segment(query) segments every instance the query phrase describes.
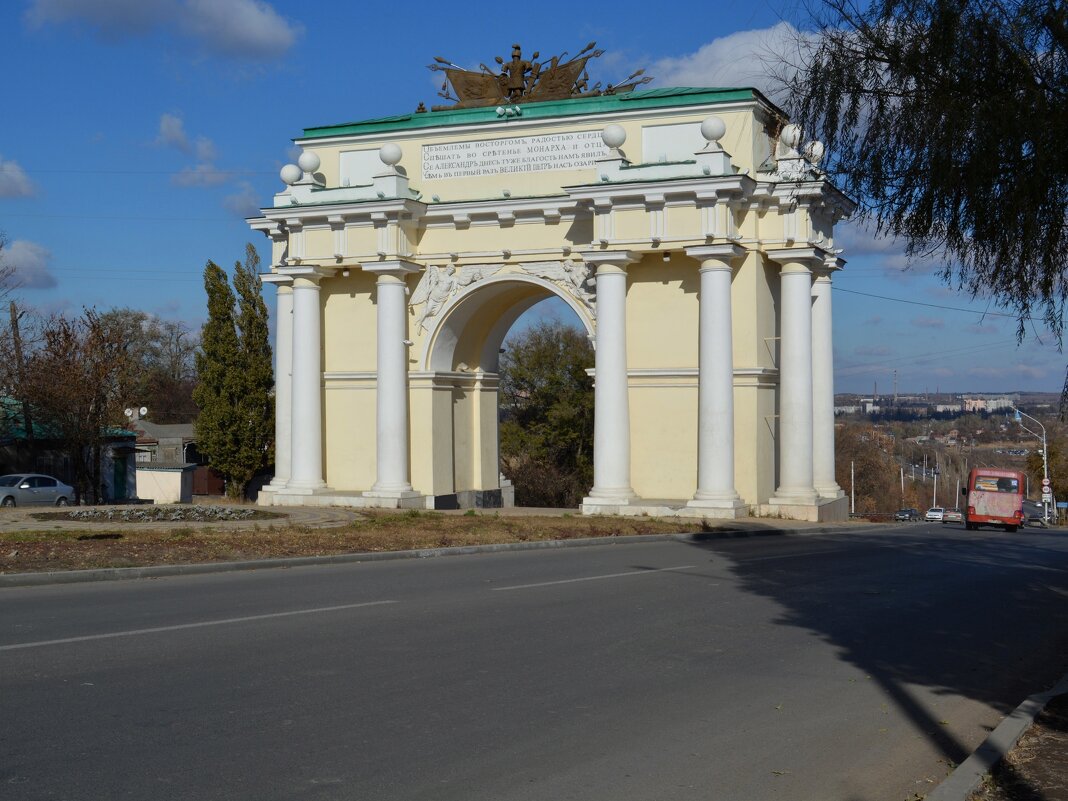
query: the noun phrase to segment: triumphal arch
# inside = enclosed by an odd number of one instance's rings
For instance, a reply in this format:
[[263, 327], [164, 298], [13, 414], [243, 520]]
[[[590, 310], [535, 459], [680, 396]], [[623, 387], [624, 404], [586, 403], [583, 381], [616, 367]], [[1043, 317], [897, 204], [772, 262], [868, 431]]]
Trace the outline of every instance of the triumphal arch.
[[273, 241], [272, 267], [263, 280], [277, 286], [277, 473], [261, 497], [264, 503], [434, 508], [501, 505], [508, 497], [498, 466], [498, 360], [505, 335], [524, 310], [553, 295], [570, 306], [595, 345], [594, 479], [582, 512], [733, 517], [751, 514], [821, 520], [845, 518], [846, 500], [834, 477], [831, 279], [844, 263], [834, 245], [834, 226], [854, 205], [824, 178], [819, 142], [803, 143], [800, 130], [755, 89], [647, 88], [639, 73], [617, 87], [590, 86], [586, 62], [600, 54], [590, 46], [572, 58], [525, 59], [519, 47], [495, 69], [468, 71], [439, 58], [431, 68], [443, 72], [445, 105], [396, 116], [304, 129], [299, 163], [282, 168], [284, 188], [250, 225]]

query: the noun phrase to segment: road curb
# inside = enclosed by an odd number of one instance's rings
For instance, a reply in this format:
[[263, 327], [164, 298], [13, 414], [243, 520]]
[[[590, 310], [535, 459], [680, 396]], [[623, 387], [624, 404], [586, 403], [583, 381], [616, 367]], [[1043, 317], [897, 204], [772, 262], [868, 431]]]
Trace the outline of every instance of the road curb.
[[978, 787], [983, 779], [1004, 756], [1014, 747], [1019, 739], [1034, 722], [1050, 700], [1068, 691], [1068, 673], [1049, 690], [1030, 696], [1006, 717], [977, 749], [963, 762], [931, 793], [926, 796], [926, 801], [967, 801], [968, 796]]
[[322, 556], [292, 557], [241, 561], [66, 571], [0, 574], [0, 588], [127, 580], [254, 570], [406, 559], [416, 559], [515, 551], [580, 547], [599, 545], [621, 545], [670, 540], [692, 542], [749, 537], [799, 534], [852, 533], [855, 529], [831, 527], [816, 527], [801, 529], [746, 529], [676, 534], [631, 535], [462, 546], [387, 552], [359, 552]]

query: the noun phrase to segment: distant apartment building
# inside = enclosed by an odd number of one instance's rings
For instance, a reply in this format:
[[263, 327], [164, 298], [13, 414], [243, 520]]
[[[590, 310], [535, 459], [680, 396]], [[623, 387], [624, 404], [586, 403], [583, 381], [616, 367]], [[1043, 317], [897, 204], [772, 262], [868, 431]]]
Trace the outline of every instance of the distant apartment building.
[[975, 413], [982, 412], [993, 412], [1012, 408], [1016, 405], [1016, 400], [1015, 396], [981, 396], [963, 397], [962, 400], [965, 412]]

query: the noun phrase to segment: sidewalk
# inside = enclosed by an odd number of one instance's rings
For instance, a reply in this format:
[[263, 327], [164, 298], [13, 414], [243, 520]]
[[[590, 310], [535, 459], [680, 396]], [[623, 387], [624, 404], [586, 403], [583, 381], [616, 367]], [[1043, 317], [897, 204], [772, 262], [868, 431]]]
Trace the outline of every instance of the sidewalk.
[[925, 801], [1068, 801], [1068, 674], [1053, 689], [1030, 697], [1004, 719], [982, 745], [927, 797]]

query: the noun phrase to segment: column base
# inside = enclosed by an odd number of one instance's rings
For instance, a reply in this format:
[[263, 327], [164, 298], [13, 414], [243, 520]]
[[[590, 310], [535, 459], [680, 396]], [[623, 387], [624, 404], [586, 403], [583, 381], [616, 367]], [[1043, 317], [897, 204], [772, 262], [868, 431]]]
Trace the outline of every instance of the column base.
[[800, 520], [812, 522], [847, 522], [849, 518], [849, 498], [843, 497], [836, 499], [828, 499], [818, 498], [810, 502], [802, 502], [795, 498], [770, 498], [767, 503], [759, 505], [756, 510], [756, 516]]
[[422, 497], [422, 494], [413, 490], [411, 485], [397, 487], [383, 487], [373, 486], [370, 490], [363, 493], [364, 497], [372, 498], [393, 499], [405, 499], [417, 497]]
[[841, 487], [835, 483], [829, 485], [821, 486], [817, 485], [815, 488], [820, 499], [830, 499], [832, 500], [845, 497], [845, 494]]
[[294, 481], [291, 478], [284, 489], [285, 494], [300, 495], [310, 495], [329, 490], [326, 482], [321, 480], [307, 481]]
[[686, 503], [686, 508], [700, 511], [704, 517], [734, 519], [748, 516], [748, 506], [739, 497], [729, 498], [701, 498], [696, 496]]
[[814, 487], [807, 487], [791, 489], [780, 487], [769, 500], [768, 503], [775, 505], [789, 504], [798, 505], [808, 505], [815, 504], [819, 497], [817, 492]]
[[620, 508], [626, 508], [633, 502], [639, 500], [637, 495], [630, 487], [624, 488], [603, 489], [593, 488], [588, 496], [583, 498], [580, 507], [583, 514], [621, 514]]
[[638, 497], [631, 487], [614, 488], [599, 488], [595, 487], [590, 490], [590, 495], [583, 499], [583, 503], [589, 502], [594, 503], [606, 503], [625, 504]]

